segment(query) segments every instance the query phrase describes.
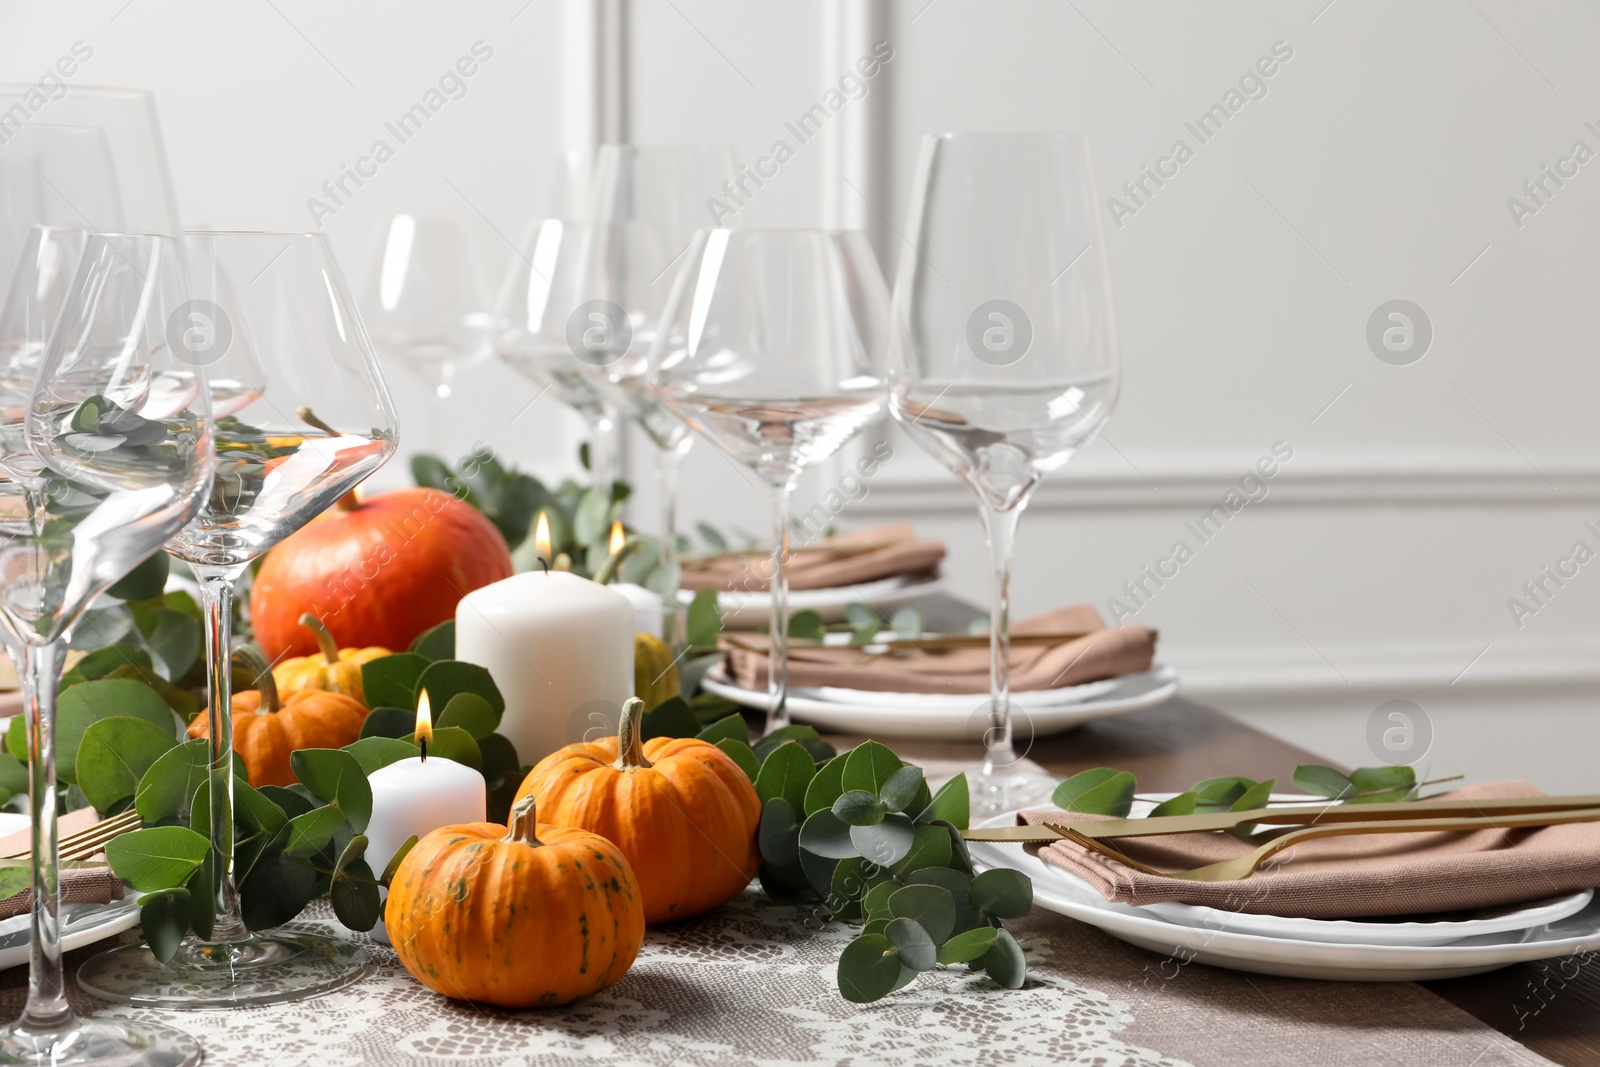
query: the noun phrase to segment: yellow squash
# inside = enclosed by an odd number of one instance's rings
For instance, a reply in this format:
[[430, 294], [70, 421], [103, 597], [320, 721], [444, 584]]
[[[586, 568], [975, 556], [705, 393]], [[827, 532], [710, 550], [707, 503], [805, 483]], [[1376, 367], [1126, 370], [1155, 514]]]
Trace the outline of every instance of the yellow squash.
[[333, 636], [321, 620], [309, 614], [302, 614], [299, 623], [314, 633], [320, 650], [316, 655], [287, 659], [272, 670], [273, 677], [279, 691], [286, 696], [304, 690], [322, 690], [347, 695], [364, 702], [361, 664], [392, 654], [389, 649], [377, 647], [339, 649]]

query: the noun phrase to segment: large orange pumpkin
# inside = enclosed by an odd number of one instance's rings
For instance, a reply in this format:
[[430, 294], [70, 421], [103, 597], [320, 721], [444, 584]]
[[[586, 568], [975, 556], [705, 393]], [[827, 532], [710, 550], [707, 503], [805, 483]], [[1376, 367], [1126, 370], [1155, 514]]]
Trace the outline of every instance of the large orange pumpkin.
[[[309, 689], [293, 693], [280, 705], [272, 673], [254, 655], [241, 650], [234, 654], [234, 660], [255, 675], [258, 689], [239, 692], [231, 697], [233, 748], [244, 761], [251, 787], [266, 785], [287, 786], [298, 782], [290, 763], [291, 752], [305, 748], [341, 748], [358, 740], [369, 709], [360, 701], [345, 694]], [[190, 723], [187, 734], [191, 739], [209, 737], [209, 715], [203, 712]]]
[[340, 647], [376, 646], [404, 650], [418, 634], [454, 616], [457, 603], [467, 592], [510, 576], [514, 571], [504, 537], [481, 512], [451, 495], [434, 489], [405, 489], [370, 497], [358, 503], [344, 501], [267, 552], [251, 589], [250, 608], [256, 641], [270, 661], [286, 654], [303, 656], [318, 652], [316, 638], [298, 622], [306, 612], [322, 620]]
[[749, 884], [761, 863], [757, 835], [763, 805], [745, 773], [724, 751], [702, 740], [662, 738], [640, 743], [643, 702], [634, 697], [624, 706], [618, 737], [569, 745], [543, 758], [518, 789], [517, 798], [536, 797], [541, 815], [549, 823], [586, 829], [615, 842], [631, 864], [641, 887], [646, 922], [655, 923], [693, 916], [725, 902]]
[[612, 842], [590, 832], [537, 823], [535, 801], [525, 797], [513, 807], [510, 827], [481, 822], [447, 826], [424, 835], [401, 863], [390, 884], [385, 913], [386, 931], [402, 964], [423, 985], [449, 997], [519, 1009], [561, 1005], [611, 985], [626, 973], [640, 950], [645, 926], [637, 883], [627, 860]]

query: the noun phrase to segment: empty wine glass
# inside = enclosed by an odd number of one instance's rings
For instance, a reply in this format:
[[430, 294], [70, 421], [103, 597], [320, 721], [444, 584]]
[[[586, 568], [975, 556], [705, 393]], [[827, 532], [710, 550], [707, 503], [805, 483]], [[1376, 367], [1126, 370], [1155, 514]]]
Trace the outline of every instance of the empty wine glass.
[[768, 659], [768, 732], [787, 724], [787, 547], [790, 495], [803, 468], [822, 462], [883, 412], [887, 400], [883, 370], [889, 295], [870, 245], [862, 234], [815, 230], [715, 230], [701, 231], [690, 245], [686, 266], [673, 285], [651, 356], [653, 384], [668, 404], [725, 454], [753, 469], [772, 489], [771, 636]]
[[1064, 134], [931, 134], [923, 143], [906, 229], [909, 250], [900, 257], [889, 358], [892, 412], [914, 441], [960, 477], [978, 497], [990, 549], [993, 587], [990, 630], [991, 684], [984, 760], [974, 783], [977, 804], [990, 811], [1015, 807], [1048, 796], [1053, 780], [1020, 772], [1012, 738], [1013, 708], [1010, 702], [1009, 593], [1016, 523], [1037, 483], [1093, 438], [1110, 417], [1118, 385], [1116, 330], [1107, 262], [1086, 137]]
[[511, 366], [585, 418], [590, 424], [590, 468], [594, 485], [609, 497], [618, 475], [620, 445], [617, 411], [600, 393], [592, 380], [582, 373], [569, 335], [576, 313], [582, 323], [580, 287], [584, 279], [582, 256], [593, 226], [552, 218], [533, 222], [513, 260], [496, 304], [496, 352]]
[[199, 582], [206, 640], [211, 760], [209, 811], [215, 862], [215, 924], [210, 939], [187, 939], [168, 965], [161, 963], [145, 945], [128, 945], [101, 954], [80, 967], [78, 984], [98, 996], [127, 1003], [185, 1008], [278, 1002], [310, 996], [352, 981], [365, 970], [364, 950], [348, 939], [296, 930], [250, 931], [241, 919], [233, 866], [233, 793], [230, 673], [230, 623], [235, 582], [254, 559], [331, 506], [384, 463], [396, 448], [396, 418], [373, 351], [326, 238], [322, 234], [196, 231], [187, 236], [192, 298], [171, 326], [170, 344], [182, 355], [207, 369], [210, 399], [217, 413], [216, 474], [197, 517], [167, 542], [168, 552], [189, 564]]
[[726, 145], [611, 145], [601, 145], [595, 154], [586, 218], [596, 224], [586, 235], [587, 247], [578, 259], [584, 320], [574, 352], [583, 370], [616, 409], [644, 430], [656, 448], [657, 488], [661, 506], [659, 528], [660, 565], [676, 584], [677, 562], [676, 502], [682, 459], [694, 442], [682, 420], [656, 396], [649, 384], [649, 355], [661, 309], [698, 229], [717, 224], [707, 207], [709, 199], [726, 196], [725, 184], [740, 180], [733, 153]]
[[379, 354], [407, 368], [430, 385], [435, 397], [429, 407], [428, 446], [436, 447], [437, 415], [452, 394], [457, 375], [487, 360], [493, 352], [495, 286], [498, 279], [498, 251], [476, 225], [459, 219], [421, 217], [402, 213], [391, 218], [363, 299], [364, 316]]
[[123, 1019], [79, 1019], [67, 1003], [61, 957], [56, 820], [58, 797], [54, 750], [56, 697], [70, 632], [90, 603], [160, 546], [197, 513], [212, 473], [213, 423], [202, 372], [178, 359], [165, 340], [166, 320], [186, 296], [178, 243], [160, 235], [90, 235], [23, 414], [27, 445], [41, 461], [33, 477], [48, 504], [23, 521], [0, 524], [0, 623], [11, 646], [24, 650], [20, 667], [27, 704], [32, 845], [32, 953], [28, 1000], [22, 1018], [0, 1034], [0, 1060], [10, 1063], [77, 1065], [188, 1065], [200, 1062], [201, 1050], [193, 1039], [166, 1026]]

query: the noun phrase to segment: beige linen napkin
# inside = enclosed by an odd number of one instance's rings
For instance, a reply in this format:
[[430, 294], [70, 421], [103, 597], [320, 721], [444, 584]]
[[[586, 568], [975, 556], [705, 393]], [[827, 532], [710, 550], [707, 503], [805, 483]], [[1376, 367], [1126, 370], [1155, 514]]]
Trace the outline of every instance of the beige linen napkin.
[[[1011, 647], [1012, 691], [1032, 691], [1072, 685], [1149, 670], [1154, 658], [1155, 634], [1138, 624], [1108, 630], [1094, 607], [1080, 604], [1013, 623], [1012, 634], [1085, 632], [1087, 636], [1051, 645]], [[944, 650], [916, 649], [866, 660], [860, 647], [828, 647], [790, 644], [789, 655], [789, 685], [797, 687], [829, 686], [861, 690], [916, 693], [983, 694], [990, 692], [988, 646]], [[737, 641], [751, 648], [729, 646], [729, 674], [744, 688], [761, 689], [766, 687], [766, 636], [741, 634]]]
[[[793, 546], [788, 566], [790, 590], [837, 588], [898, 576], [932, 576], [946, 553], [943, 541], [917, 539], [909, 522], [881, 525], [800, 547]], [[734, 555], [683, 560], [681, 588], [697, 591], [706, 588], [740, 592], [765, 591], [770, 588], [771, 555]], [[835, 553], [821, 550], [854, 546], [873, 546], [857, 552]]]
[[[61, 870], [59, 883], [61, 903], [105, 903], [122, 899], [124, 895], [123, 883], [105, 866]], [[58, 835], [63, 836], [89, 828], [99, 821], [97, 813], [90, 807], [69, 813], [58, 820]], [[0, 901], [0, 920], [27, 913], [32, 905], [30, 888]], [[30, 831], [24, 830], [0, 839], [0, 855], [8, 855], [30, 849]]]
[[[1042, 860], [1084, 879], [1109, 900], [1134, 905], [1174, 902], [1256, 914], [1331, 919], [1447, 912], [1530, 901], [1600, 885], [1600, 823], [1582, 823], [1531, 829], [1409, 833], [1337, 837], [1305, 842], [1280, 853], [1246, 880], [1202, 883], [1145, 874], [1064, 841], [1034, 847]], [[1162, 870], [1185, 870], [1239, 856], [1255, 847], [1225, 833], [1118, 839], [1108, 842], [1130, 857]], [[1475, 784], [1443, 795], [1439, 799], [1545, 796], [1523, 780]], [[1104, 817], [1039, 810], [1020, 813], [1021, 823], [1096, 821]]]

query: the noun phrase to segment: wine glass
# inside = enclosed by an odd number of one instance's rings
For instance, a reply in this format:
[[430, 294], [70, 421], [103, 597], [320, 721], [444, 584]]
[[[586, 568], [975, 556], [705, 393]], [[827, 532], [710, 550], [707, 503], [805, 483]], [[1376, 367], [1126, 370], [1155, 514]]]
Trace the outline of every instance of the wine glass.
[[457, 375], [487, 360], [493, 353], [495, 286], [498, 275], [497, 255], [478, 226], [456, 218], [422, 217], [404, 213], [391, 217], [361, 304], [374, 343], [381, 356], [409, 369], [430, 386], [436, 399], [430, 407], [428, 447], [436, 447], [437, 414], [452, 395]]
[[611, 146], [601, 145], [595, 156], [586, 217], [597, 225], [586, 234], [586, 247], [577, 259], [585, 323], [574, 351], [582, 369], [609, 402], [644, 430], [655, 446], [660, 513], [659, 532], [660, 565], [675, 588], [677, 569], [676, 504], [681, 463], [694, 440], [675, 411], [662, 403], [649, 384], [649, 358], [654, 332], [675, 274], [699, 229], [717, 223], [707, 201], [728, 196], [725, 185], [740, 180], [732, 149], [724, 145]]
[[960, 477], [978, 497], [990, 551], [993, 587], [990, 628], [991, 682], [984, 760], [974, 783], [979, 806], [999, 811], [1049, 796], [1052, 780], [1020, 772], [1013, 743], [1010, 692], [1009, 590], [1016, 523], [1037, 483], [1093, 438], [1109, 418], [1118, 391], [1117, 344], [1110, 280], [1086, 137], [1077, 133], [929, 135], [923, 145], [905, 232], [910, 248], [901, 258], [895, 288], [889, 363], [892, 413], [916, 443]]
[[395, 414], [373, 350], [328, 242], [323, 234], [191, 231], [187, 236], [191, 298], [168, 331], [175, 351], [207, 369], [210, 399], [217, 416], [217, 472], [196, 518], [166, 542], [169, 553], [191, 565], [199, 584], [206, 641], [212, 771], [209, 810], [215, 862], [216, 922], [210, 939], [187, 938], [169, 964], [162, 964], [144, 944], [119, 947], [85, 962], [78, 975], [80, 986], [102, 998], [143, 1005], [189, 1008], [257, 1004], [298, 999], [339, 987], [361, 976], [365, 952], [350, 939], [299, 931], [249, 931], [241, 919], [233, 869], [233, 793], [230, 673], [230, 627], [235, 581], [255, 559], [338, 501], [387, 460], [397, 443]]
[[503, 360], [585, 418], [590, 425], [592, 483], [609, 498], [618, 474], [620, 446], [618, 413], [581, 370], [568, 331], [580, 303], [581, 255], [593, 226], [549, 217], [532, 223], [514, 258], [497, 300], [495, 349]]
[[771, 638], [768, 650], [768, 732], [787, 724], [787, 545], [791, 493], [803, 468], [823, 462], [858, 431], [880, 417], [887, 403], [883, 366], [890, 308], [887, 288], [867, 239], [859, 233], [818, 230], [716, 230], [698, 233], [666, 305], [650, 359], [654, 386], [668, 404], [725, 454], [753, 469], [772, 489]]
[[[202, 371], [179, 360], [165, 342], [166, 320], [186, 296], [179, 244], [168, 236], [95, 234], [88, 238], [63, 312], [40, 364], [37, 382], [23, 408], [6, 405], [6, 419], [22, 414], [27, 445], [41, 461], [34, 478], [48, 504], [0, 525], [0, 622], [12, 647], [20, 648], [28, 719], [29, 789], [32, 835], [32, 956], [28, 999], [21, 1019], [0, 1033], [0, 1061], [13, 1063], [178, 1066], [198, 1063], [202, 1052], [193, 1038], [165, 1026], [123, 1019], [79, 1019], [67, 1002], [61, 956], [56, 820], [55, 711], [61, 671], [72, 628], [92, 601], [159, 547], [197, 513], [211, 478], [214, 427]], [[13, 449], [16, 436], [7, 433], [4, 448]]]

